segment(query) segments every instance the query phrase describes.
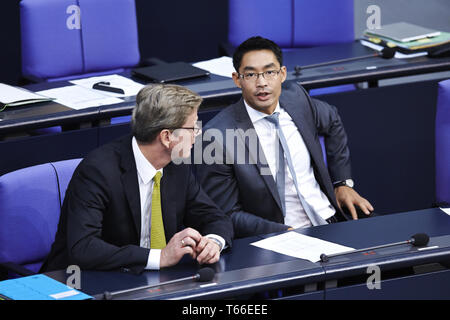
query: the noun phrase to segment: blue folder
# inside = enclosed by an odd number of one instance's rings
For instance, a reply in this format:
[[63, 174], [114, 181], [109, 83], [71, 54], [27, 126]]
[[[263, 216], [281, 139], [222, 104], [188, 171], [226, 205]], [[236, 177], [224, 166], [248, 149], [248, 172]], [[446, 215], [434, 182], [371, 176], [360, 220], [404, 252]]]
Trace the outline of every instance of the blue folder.
[[79, 300], [92, 299], [92, 297], [53, 279], [43, 274], [39, 274], [30, 276], [2, 281], [0, 283], [0, 299], [25, 300]]

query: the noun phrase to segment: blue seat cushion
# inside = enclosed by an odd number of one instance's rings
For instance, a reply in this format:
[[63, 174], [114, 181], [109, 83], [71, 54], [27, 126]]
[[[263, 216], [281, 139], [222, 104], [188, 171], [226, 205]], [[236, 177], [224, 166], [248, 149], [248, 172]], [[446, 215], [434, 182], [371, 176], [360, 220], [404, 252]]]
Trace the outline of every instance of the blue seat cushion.
[[[140, 60], [135, 5], [134, 0], [95, 0], [21, 0], [20, 5], [20, 11], [22, 54], [22, 72], [25, 77], [37, 80], [65, 80], [81, 75], [92, 73], [105, 72], [110, 73], [122, 71], [124, 68], [136, 66]], [[80, 21], [78, 25], [75, 21]]]
[[293, 47], [308, 47], [349, 42], [354, 41], [354, 23], [353, 0], [322, 0], [318, 1], [300, 0], [295, 0], [293, 7], [294, 21]]
[[72, 5], [77, 5], [77, 0], [49, 0], [45, 1], [25, 0], [20, 1], [21, 40], [22, 50], [22, 73], [26, 76], [30, 76], [40, 78], [49, 78], [72, 74], [78, 74], [83, 72], [83, 63], [81, 41], [81, 35], [78, 29], [68, 29], [66, 22], [70, 15], [66, 13], [68, 7]]
[[264, 1], [258, 0], [248, 0], [240, 1], [229, 1], [229, 31], [228, 38], [230, 43], [235, 47], [247, 39], [254, 36], [261, 36], [275, 41], [281, 47], [291, 47], [292, 41], [292, 17], [291, 0]]
[[82, 11], [82, 27], [81, 31], [82, 35], [84, 56], [85, 72], [91, 72], [112, 69], [119, 67], [132, 67], [137, 65], [140, 60], [135, 4], [135, 0], [122, 0], [118, 1], [104, 0], [78, 0]]
[[235, 47], [247, 39], [254, 36], [261, 36], [273, 40], [282, 48], [288, 48], [307, 47], [348, 42], [354, 41], [354, 17], [353, 0], [323, 0], [319, 1], [301, 0], [280, 0], [276, 1], [268, 0], [229, 0], [229, 25], [228, 42]]
[[59, 186], [60, 205], [62, 206], [65, 196], [66, 190], [71, 179], [74, 171], [82, 159], [71, 159], [69, 160], [65, 160], [51, 163], [54, 167], [57, 173]]
[[[23, 265], [37, 263], [45, 259], [53, 243], [59, 219], [60, 209], [60, 203], [57, 179], [54, 168], [49, 164], [42, 164], [8, 173], [0, 177], [0, 262], [12, 262]], [[37, 270], [40, 265], [36, 265]]]

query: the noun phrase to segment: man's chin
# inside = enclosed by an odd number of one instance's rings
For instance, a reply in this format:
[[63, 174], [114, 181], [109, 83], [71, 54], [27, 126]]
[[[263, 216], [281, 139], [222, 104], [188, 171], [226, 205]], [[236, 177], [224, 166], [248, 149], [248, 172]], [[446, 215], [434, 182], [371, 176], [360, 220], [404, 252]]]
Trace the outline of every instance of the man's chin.
[[273, 107], [273, 102], [271, 101], [266, 101], [268, 102], [260, 103], [262, 102], [255, 103], [252, 105], [251, 106], [255, 109], [262, 112], [266, 113], [270, 112]]

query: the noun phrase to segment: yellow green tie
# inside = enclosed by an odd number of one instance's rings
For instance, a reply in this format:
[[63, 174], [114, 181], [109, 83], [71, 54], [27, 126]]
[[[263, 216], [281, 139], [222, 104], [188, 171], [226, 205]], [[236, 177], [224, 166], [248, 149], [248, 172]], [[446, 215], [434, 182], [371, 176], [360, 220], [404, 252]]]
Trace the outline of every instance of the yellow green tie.
[[158, 171], [153, 179], [154, 181], [152, 196], [151, 209], [151, 228], [150, 245], [151, 249], [163, 249], [166, 245], [166, 241], [165, 237], [163, 221], [162, 216], [161, 201], [160, 188], [161, 172]]

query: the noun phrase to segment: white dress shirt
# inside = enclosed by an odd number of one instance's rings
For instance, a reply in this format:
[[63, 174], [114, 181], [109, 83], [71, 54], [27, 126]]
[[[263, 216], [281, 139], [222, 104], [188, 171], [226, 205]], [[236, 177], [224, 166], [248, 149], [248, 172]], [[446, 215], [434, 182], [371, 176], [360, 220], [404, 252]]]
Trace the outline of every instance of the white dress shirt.
[[[288, 113], [278, 104], [274, 112], [279, 112], [279, 119], [280, 127], [286, 139], [296, 175], [299, 191], [311, 208], [324, 219], [328, 219], [335, 214], [335, 210], [330, 203], [328, 199], [321, 189], [314, 175], [314, 171], [311, 164], [310, 155], [297, 127]], [[276, 129], [275, 124], [265, 119], [268, 115], [258, 111], [249, 106], [244, 100], [246, 109], [253, 124], [274, 180], [276, 180], [276, 176], [277, 148], [279, 148], [279, 139], [276, 133]], [[287, 163], [285, 158], [285, 201], [286, 209], [285, 224], [294, 228], [308, 227], [312, 225], [300, 201]]]
[[[153, 179], [158, 171], [163, 175], [163, 169], [156, 170], [150, 162], [145, 157], [139, 148], [135, 136], [132, 139], [132, 147], [137, 169], [139, 187], [141, 211], [141, 229], [140, 246], [146, 248], [150, 248], [151, 213], [151, 205], [153, 186], [154, 182]], [[147, 265], [144, 269], [151, 270], [160, 270], [160, 263], [161, 249], [150, 249]], [[219, 241], [221, 245], [221, 249], [224, 249], [226, 242], [221, 236], [210, 234], [205, 237], [213, 238]]]

